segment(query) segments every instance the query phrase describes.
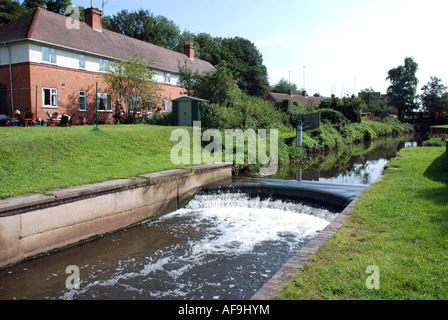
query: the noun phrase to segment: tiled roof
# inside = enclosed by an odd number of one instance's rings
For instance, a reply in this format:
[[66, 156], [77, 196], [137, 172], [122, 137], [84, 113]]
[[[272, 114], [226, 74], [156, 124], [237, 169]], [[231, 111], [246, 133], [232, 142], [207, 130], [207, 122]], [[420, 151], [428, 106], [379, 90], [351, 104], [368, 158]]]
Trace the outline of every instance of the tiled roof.
[[136, 53], [143, 53], [143, 60], [155, 68], [177, 72], [180, 66], [184, 66], [185, 62], [189, 68], [200, 73], [211, 70], [214, 67], [209, 63], [199, 59], [191, 59], [182, 53], [177, 52], [146, 42], [135, 39], [118, 33], [103, 29], [101, 32], [95, 30], [85, 23], [81, 22], [78, 29], [70, 29], [66, 27], [67, 17], [43, 9], [37, 8], [0, 29], [0, 43], [26, 39], [30, 39], [87, 52], [115, 58], [128, 60], [133, 58]]
[[297, 101], [304, 106], [308, 106], [313, 105], [318, 106], [322, 100], [323, 98], [318, 97], [314, 97], [299, 95], [291, 95], [287, 94], [270, 92], [265, 99], [269, 96], [277, 102], [277, 101], [281, 101], [287, 99]]

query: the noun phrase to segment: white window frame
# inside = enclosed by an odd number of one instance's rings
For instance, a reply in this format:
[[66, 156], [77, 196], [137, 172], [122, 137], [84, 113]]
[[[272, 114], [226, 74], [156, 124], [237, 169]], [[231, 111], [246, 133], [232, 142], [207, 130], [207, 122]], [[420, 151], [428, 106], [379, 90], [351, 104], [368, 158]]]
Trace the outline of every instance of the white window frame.
[[163, 99], [162, 104], [162, 110], [163, 112], [167, 112], [167, 110], [169, 103], [168, 99]]
[[167, 83], [171, 83], [171, 74], [167, 72], [165, 72], [164, 75], [164, 82]]
[[79, 69], [86, 69], [86, 57], [85, 55], [81, 55], [80, 53], [79, 58]]
[[[56, 57], [57, 59], [56, 49], [48, 47], [43, 46], [41, 51], [42, 55], [42, 62], [46, 63], [55, 64], [56, 64]], [[46, 58], [48, 55], [48, 60], [46, 60]], [[47, 51], [48, 49], [48, 52], [44, 52]]]
[[[98, 93], [98, 104], [97, 109], [98, 107], [98, 112], [113, 112], [113, 105], [111, 97], [111, 95], [107, 93]], [[100, 106], [102, 100], [104, 101], [105, 99], [105, 108], [104, 110], [100, 110], [99, 106]]]
[[[45, 108], [57, 109], [58, 107], [58, 90], [55, 88], [44, 88], [46, 87], [42, 88], [42, 107]], [[45, 102], [45, 98], [46, 98], [45, 94], [45, 90], [50, 90], [50, 105], [46, 105]], [[55, 99], [56, 105], [53, 105], [51, 104], [53, 100], [52, 97], [53, 97], [57, 98]]]
[[[79, 111], [86, 112], [87, 110], [87, 102], [86, 91], [79, 91]], [[84, 106], [83, 110], [81, 107], [82, 105], [81, 102], [81, 98], [85, 99], [84, 100]]]
[[[136, 114], [141, 114], [142, 106], [142, 100], [140, 96], [130, 96], [129, 99], [137, 100], [135, 101], [139, 102], [139, 104], [135, 113]], [[128, 100], [129, 110], [132, 113], [134, 113], [134, 110], [131, 110], [131, 105]]]
[[110, 61], [105, 59], [100, 58], [99, 61], [99, 70], [105, 72], [107, 72], [109, 69], [110, 65]]

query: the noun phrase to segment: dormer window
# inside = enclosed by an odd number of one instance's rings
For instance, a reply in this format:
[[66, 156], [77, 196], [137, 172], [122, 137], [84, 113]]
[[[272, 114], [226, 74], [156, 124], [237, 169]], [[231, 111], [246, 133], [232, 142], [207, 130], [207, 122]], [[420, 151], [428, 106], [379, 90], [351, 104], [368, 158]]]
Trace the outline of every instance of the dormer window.
[[42, 47], [42, 61], [45, 62], [49, 63], [56, 64], [56, 49], [46, 47]]

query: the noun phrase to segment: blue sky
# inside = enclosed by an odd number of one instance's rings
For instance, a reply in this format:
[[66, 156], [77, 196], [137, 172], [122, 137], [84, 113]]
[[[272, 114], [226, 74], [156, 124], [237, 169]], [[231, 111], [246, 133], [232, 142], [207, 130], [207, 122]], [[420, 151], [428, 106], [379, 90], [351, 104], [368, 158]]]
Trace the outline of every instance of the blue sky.
[[[136, 10], [141, 8], [149, 10], [156, 15], [162, 15], [175, 22], [181, 30], [187, 30], [195, 33], [206, 32], [213, 36], [228, 37], [240, 36], [254, 42], [263, 56], [271, 85], [283, 78], [297, 84], [300, 89], [304, 85], [309, 94], [319, 93], [329, 97], [333, 92], [337, 96], [350, 95], [363, 89], [372, 87], [376, 91], [385, 92], [389, 84], [386, 80], [388, 70], [404, 63], [404, 58], [411, 55], [419, 65], [419, 89], [430, 80], [430, 76], [436, 76], [442, 79], [444, 84], [448, 85], [448, 45], [445, 44], [448, 33], [448, 0], [303, 0], [299, 1], [285, 0], [224, 0], [220, 1], [202, 0], [156, 0], [144, 1], [128, 0], [124, 1], [110, 0], [105, 6], [105, 15], [112, 15], [123, 9]], [[90, 0], [72, 0], [73, 4], [90, 7]], [[101, 8], [102, 0], [93, 0], [93, 6]]]

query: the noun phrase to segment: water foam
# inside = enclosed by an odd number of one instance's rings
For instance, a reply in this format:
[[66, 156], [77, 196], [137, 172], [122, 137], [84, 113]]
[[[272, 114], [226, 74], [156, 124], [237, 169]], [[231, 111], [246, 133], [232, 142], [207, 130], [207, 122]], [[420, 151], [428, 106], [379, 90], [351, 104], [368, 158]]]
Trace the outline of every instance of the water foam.
[[[194, 288], [201, 288], [201, 283], [191, 283], [191, 277], [181, 278], [188, 273], [201, 273], [202, 268], [208, 264], [218, 261], [224, 256], [232, 257], [253, 252], [266, 243], [281, 243], [293, 251], [298, 243], [310, 239], [327, 226], [337, 214], [328, 210], [297, 203], [291, 203], [278, 200], [252, 198], [245, 194], [239, 193], [234, 194], [228, 193], [215, 195], [198, 195], [184, 208], [150, 222], [144, 226], [149, 229], [153, 226], [169, 225], [171, 236], [181, 239], [180, 243], [156, 250], [150, 256], [146, 256], [137, 266], [134, 258], [121, 262], [109, 278], [89, 283], [78, 294], [83, 295], [95, 287], [114, 287], [121, 286], [127, 290], [141, 291], [133, 280], [132, 285], [126, 284], [130, 280], [140, 279], [144, 282], [150, 279], [168, 278], [171, 284], [175, 284], [177, 288], [169, 288], [165, 290], [145, 288], [146, 294], [161, 298], [175, 294], [179, 297], [183, 297]], [[219, 287], [221, 283], [208, 280], [206, 285]], [[63, 298], [69, 299], [76, 298], [76, 294], [69, 292]], [[229, 275], [224, 275], [222, 279], [228, 279]], [[258, 255], [267, 254], [258, 251]], [[199, 271], [194, 270], [199, 267]]]

